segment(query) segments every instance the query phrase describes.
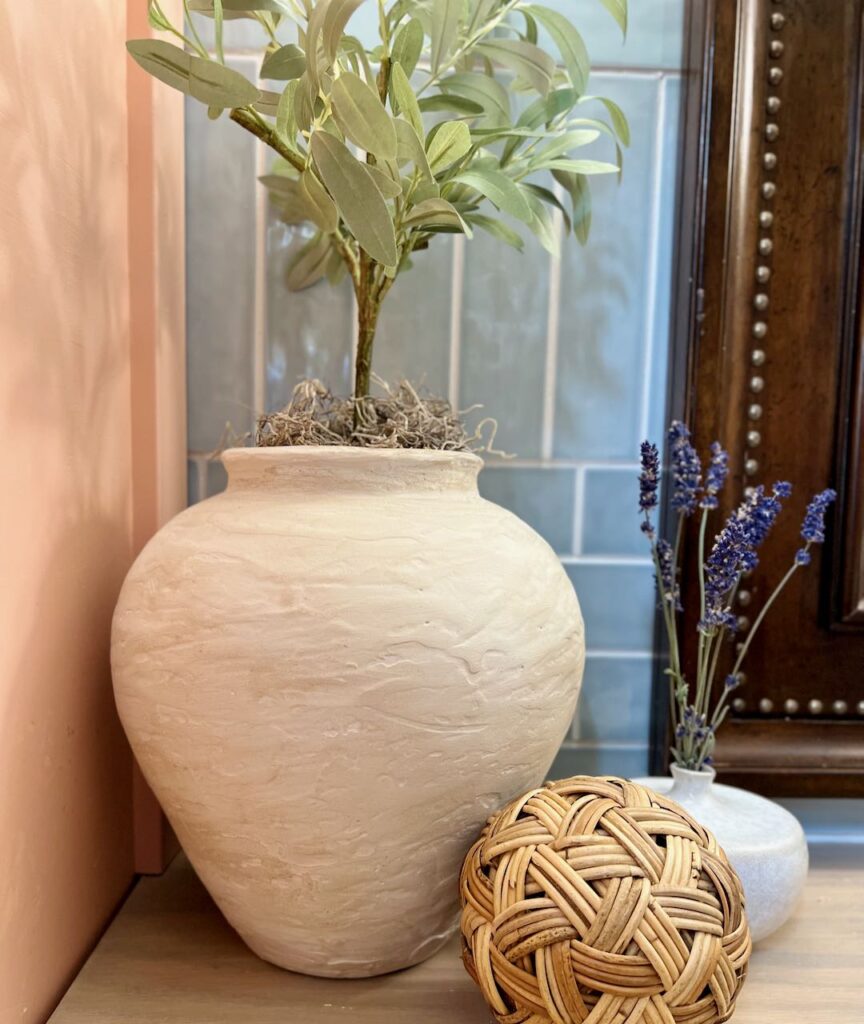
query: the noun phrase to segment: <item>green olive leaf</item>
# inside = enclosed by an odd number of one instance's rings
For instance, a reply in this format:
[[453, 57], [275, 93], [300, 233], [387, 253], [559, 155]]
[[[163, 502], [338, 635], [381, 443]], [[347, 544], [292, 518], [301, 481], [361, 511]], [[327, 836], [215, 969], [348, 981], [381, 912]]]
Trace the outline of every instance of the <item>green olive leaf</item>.
[[398, 30], [392, 44], [390, 56], [392, 63], [398, 62], [409, 79], [414, 70], [422, 53], [424, 38], [424, 32], [421, 22], [416, 18], [412, 18]]
[[384, 160], [396, 159], [396, 134], [393, 122], [380, 100], [378, 94], [358, 76], [350, 72], [343, 72], [333, 84], [331, 96], [333, 116], [345, 136], [361, 148]]
[[335, 202], [344, 220], [359, 244], [373, 259], [386, 266], [396, 266], [398, 256], [392, 219], [385, 200], [365, 164], [357, 160], [343, 143], [325, 132], [316, 131], [312, 135], [310, 145], [313, 158], [320, 177]]
[[291, 80], [299, 78], [306, 69], [306, 55], [296, 44], [287, 44], [267, 54], [262, 65], [260, 75], [261, 79], [280, 80]]
[[336, 205], [314, 173], [308, 169], [303, 171], [300, 178], [300, 194], [308, 201], [310, 212], [310, 218], [323, 232], [332, 233], [337, 229], [339, 217]]
[[487, 198], [498, 208], [530, 226], [534, 217], [527, 201], [515, 182], [500, 171], [490, 168], [475, 168], [463, 171], [449, 180], [468, 186]]
[[390, 78], [390, 88], [391, 100], [395, 113], [403, 115], [412, 126], [419, 137], [423, 136], [423, 126], [422, 117], [416, 96], [405, 72], [401, 65], [397, 62], [392, 64]]
[[471, 148], [471, 140], [469, 128], [464, 122], [458, 121], [442, 122], [434, 131], [434, 135], [430, 132], [430, 140], [427, 145], [427, 156], [430, 168], [434, 174], [453, 164], [467, 153]]

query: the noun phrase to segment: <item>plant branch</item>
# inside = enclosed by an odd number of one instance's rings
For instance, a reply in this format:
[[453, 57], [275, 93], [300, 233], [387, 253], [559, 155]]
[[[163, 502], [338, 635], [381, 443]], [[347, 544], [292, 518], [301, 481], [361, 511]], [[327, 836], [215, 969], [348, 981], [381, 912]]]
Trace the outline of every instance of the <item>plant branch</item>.
[[264, 121], [251, 106], [232, 108], [230, 112], [230, 119], [258, 138], [286, 160], [292, 167], [301, 172], [305, 169], [305, 162], [299, 154], [284, 142], [273, 126]]

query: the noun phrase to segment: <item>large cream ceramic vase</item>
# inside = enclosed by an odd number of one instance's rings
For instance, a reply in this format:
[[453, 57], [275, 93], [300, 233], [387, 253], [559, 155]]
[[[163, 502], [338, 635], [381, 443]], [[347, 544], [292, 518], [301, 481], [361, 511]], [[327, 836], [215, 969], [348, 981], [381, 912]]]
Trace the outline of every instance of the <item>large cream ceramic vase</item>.
[[338, 978], [379, 974], [417, 963], [437, 951], [456, 925], [458, 867], [488, 814], [544, 778], [574, 713], [584, 662], [583, 622], [575, 592], [551, 548], [521, 520], [478, 495], [479, 457], [464, 453], [326, 447], [238, 449], [227, 451], [228, 490], [179, 514], [144, 549], [125, 581], [113, 622], [112, 659], [117, 705], [135, 753], [197, 872], [227, 919], [260, 957], [291, 970]]

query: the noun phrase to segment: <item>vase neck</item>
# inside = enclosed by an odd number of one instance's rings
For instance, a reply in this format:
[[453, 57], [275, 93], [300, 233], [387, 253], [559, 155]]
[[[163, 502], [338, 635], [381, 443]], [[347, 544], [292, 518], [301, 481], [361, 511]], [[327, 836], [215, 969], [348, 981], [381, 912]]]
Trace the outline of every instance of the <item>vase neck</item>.
[[483, 461], [473, 453], [431, 450], [382, 449], [339, 446], [273, 447], [227, 449], [221, 456], [228, 473], [228, 491], [280, 491], [297, 495], [310, 492], [335, 491], [370, 493], [415, 492], [452, 492], [477, 493], [477, 478]]
[[704, 796], [710, 791], [716, 775], [713, 768], [704, 768], [697, 771], [684, 768], [674, 764], [670, 768], [673, 779], [673, 784], [668, 795], [673, 799], [697, 799]]

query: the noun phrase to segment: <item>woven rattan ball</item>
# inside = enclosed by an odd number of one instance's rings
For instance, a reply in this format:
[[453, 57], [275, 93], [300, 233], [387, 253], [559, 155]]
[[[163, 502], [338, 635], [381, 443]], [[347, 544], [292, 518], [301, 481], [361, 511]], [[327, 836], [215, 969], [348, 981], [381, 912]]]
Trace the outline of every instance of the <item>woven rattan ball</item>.
[[620, 779], [577, 776], [528, 792], [491, 818], [467, 856], [461, 876], [463, 961], [501, 1024], [712, 1024], [729, 1019], [745, 975], [752, 944], [743, 909], [743, 888], [713, 836], [675, 803], [640, 785]]

